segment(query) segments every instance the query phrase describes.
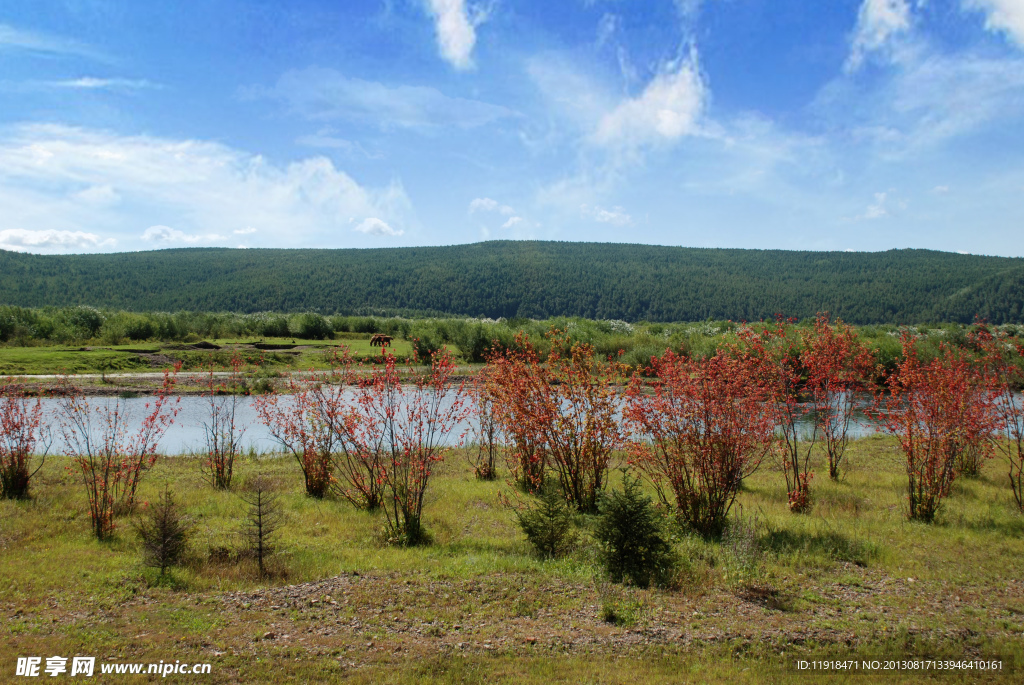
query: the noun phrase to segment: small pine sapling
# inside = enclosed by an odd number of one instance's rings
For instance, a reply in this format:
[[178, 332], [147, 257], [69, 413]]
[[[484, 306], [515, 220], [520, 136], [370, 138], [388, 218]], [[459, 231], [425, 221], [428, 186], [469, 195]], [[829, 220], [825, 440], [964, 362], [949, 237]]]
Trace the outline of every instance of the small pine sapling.
[[572, 541], [573, 515], [564, 497], [556, 485], [550, 481], [540, 489], [536, 501], [533, 505], [512, 509], [521, 529], [542, 559], [553, 559], [562, 556], [567, 550]]
[[264, 475], [257, 475], [248, 481], [240, 496], [248, 506], [242, 532], [247, 550], [257, 562], [260, 576], [267, 577], [267, 562], [275, 551], [274, 537], [283, 522], [283, 515], [278, 494], [272, 481]]
[[134, 525], [142, 545], [143, 563], [147, 566], [159, 569], [161, 577], [165, 574], [168, 568], [179, 564], [187, 552], [189, 539], [193, 529], [193, 522], [184, 515], [169, 486], [166, 486], [156, 503], [150, 506]]
[[595, 535], [603, 547], [603, 561], [609, 576], [613, 582], [626, 583], [645, 588], [651, 585], [666, 586], [672, 583], [679, 562], [670, 542], [666, 537], [662, 521], [650, 498], [643, 494], [640, 478], [631, 478], [625, 471], [623, 477], [623, 489], [614, 491], [602, 501]]

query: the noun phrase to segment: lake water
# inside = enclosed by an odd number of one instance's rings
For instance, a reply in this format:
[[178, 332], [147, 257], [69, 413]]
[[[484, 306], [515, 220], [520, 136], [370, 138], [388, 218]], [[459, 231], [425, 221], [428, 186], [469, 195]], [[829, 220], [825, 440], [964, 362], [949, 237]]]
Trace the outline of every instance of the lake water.
[[[158, 452], [165, 454], [186, 454], [199, 451], [204, 443], [204, 422], [209, 421], [209, 402], [207, 398], [194, 396], [185, 396], [170, 399], [167, 406], [178, 410], [173, 422], [164, 434], [158, 445]], [[245, 430], [242, 443], [244, 449], [253, 448], [259, 452], [279, 451], [283, 448], [271, 435], [268, 429], [260, 420], [254, 406], [254, 397], [237, 397], [236, 425]], [[128, 398], [99, 398], [88, 398], [91, 406], [113, 406], [117, 403], [126, 416], [130, 434], [137, 431], [148, 412], [146, 405], [152, 405], [152, 397]], [[52, 427], [53, 443], [50, 450], [50, 454], [61, 454], [65, 449], [58, 426], [58, 399], [43, 399], [44, 407], [47, 414], [47, 424]], [[849, 433], [854, 439], [877, 433], [877, 426], [864, 415], [863, 408], [868, 404], [865, 399], [859, 403], [851, 424]], [[448, 444], [454, 444], [462, 433], [476, 428], [476, 421], [470, 420], [457, 426], [450, 434]], [[803, 433], [808, 433], [813, 425], [811, 419], [805, 416], [802, 423]], [[280, 399], [287, 402], [286, 396]]]

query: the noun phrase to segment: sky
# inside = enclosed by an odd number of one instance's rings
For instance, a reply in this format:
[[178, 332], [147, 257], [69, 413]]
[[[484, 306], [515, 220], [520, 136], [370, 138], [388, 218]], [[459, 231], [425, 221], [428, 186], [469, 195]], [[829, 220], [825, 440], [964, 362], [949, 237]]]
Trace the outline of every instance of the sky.
[[5, 0], [0, 6], [0, 249], [45, 253], [133, 251], [185, 246], [346, 248], [462, 244], [495, 239], [617, 242], [704, 247], [874, 251], [906, 247], [1024, 257], [1024, 0], [150, 0]]

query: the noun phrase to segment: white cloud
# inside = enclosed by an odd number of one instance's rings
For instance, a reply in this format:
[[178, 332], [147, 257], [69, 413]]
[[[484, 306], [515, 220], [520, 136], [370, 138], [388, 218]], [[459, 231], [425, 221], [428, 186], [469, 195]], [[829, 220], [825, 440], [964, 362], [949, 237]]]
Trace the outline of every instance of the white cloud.
[[198, 244], [196, 243], [214, 244], [222, 242], [226, 240], [226, 236], [219, 235], [214, 233], [202, 235], [191, 235], [164, 225], [155, 225], [147, 229], [142, 236], [143, 240], [150, 242], [171, 244], [175, 243]]
[[150, 237], [174, 238], [186, 243], [188, 236], [205, 243], [227, 240], [218, 236], [252, 228], [259, 230], [263, 246], [348, 246], [337, 242], [349, 216], [375, 216], [392, 226], [405, 227], [412, 219], [412, 208], [399, 182], [380, 188], [365, 188], [326, 158], [314, 157], [283, 165], [274, 165], [260, 156], [204, 141], [120, 135], [92, 130], [50, 125], [28, 125], [0, 132], [0, 230], [28, 228], [119, 236], [128, 246], [139, 245], [138, 226], [173, 226], [181, 234], [153, 232]]
[[582, 216], [590, 218], [601, 223], [609, 223], [616, 226], [625, 226], [632, 223], [632, 217], [621, 207], [614, 207], [611, 209], [607, 209], [597, 206], [591, 207], [587, 205], [581, 205], [580, 210]]
[[498, 202], [490, 198], [475, 198], [470, 202], [468, 210], [471, 214], [478, 211], [494, 211], [498, 206]]
[[813, 107], [833, 135], [850, 136], [845, 142], [864, 148], [886, 161], [904, 158], [929, 148], [934, 149], [953, 139], [971, 136], [988, 136], [1000, 131], [1014, 129], [1016, 121], [1024, 112], [1024, 60], [1017, 56], [994, 56], [972, 52], [943, 53], [925, 43], [919, 42], [899, 51], [899, 57], [891, 63], [892, 68], [872, 79], [860, 79], [846, 75], [839, 77], [820, 92]]
[[178, 230], [162, 225], [156, 225], [148, 228], [142, 235], [143, 240], [160, 243], [172, 243], [177, 242], [194, 243], [199, 241], [199, 236], [188, 235]]
[[273, 87], [250, 87], [242, 90], [243, 97], [278, 99], [284, 101], [296, 114], [315, 121], [347, 120], [388, 128], [434, 129], [447, 126], [470, 128], [482, 126], [503, 118], [517, 116], [516, 112], [505, 107], [470, 99], [446, 96], [435, 88], [424, 86], [390, 85], [346, 76], [334, 69], [313, 67], [285, 72]]
[[692, 18], [697, 14], [702, 4], [702, 0], [675, 0], [675, 5], [680, 15], [684, 18]]
[[700, 73], [695, 49], [690, 54], [654, 77], [639, 96], [626, 100], [602, 117], [594, 135], [594, 140], [599, 144], [609, 146], [632, 146], [662, 141], [672, 142], [685, 135], [691, 135], [699, 132], [699, 122], [708, 97], [708, 91]]
[[598, 24], [596, 42], [598, 47], [604, 46], [615, 34], [619, 29], [621, 25], [621, 18], [617, 15], [610, 13], [605, 13], [600, 20]]
[[984, 12], [986, 16], [985, 25], [987, 30], [1005, 33], [1022, 48], [1024, 48], [1024, 0], [964, 0], [963, 4], [965, 8]]
[[103, 56], [90, 47], [76, 41], [56, 36], [19, 29], [6, 24], [0, 24], [0, 51], [7, 50], [18, 50], [30, 52], [59, 55], [73, 55], [95, 59], [103, 59]]
[[321, 128], [316, 133], [302, 136], [296, 138], [296, 144], [308, 147], [330, 149], [343, 152], [352, 157], [364, 157], [368, 159], [382, 159], [383, 155], [369, 151], [361, 143], [338, 136], [332, 128]]
[[566, 54], [555, 52], [544, 52], [527, 59], [527, 72], [531, 79], [551, 104], [556, 106], [561, 113], [583, 126], [589, 126], [595, 123], [603, 113], [612, 107], [614, 102], [584, 65], [571, 58]]
[[873, 220], [886, 217], [889, 213], [885, 205], [887, 197], [887, 193], [883, 192], [875, 193], [875, 202], [867, 207], [861, 218], [868, 220]]
[[502, 204], [491, 198], [476, 198], [469, 203], [468, 210], [469, 215], [480, 215], [476, 221], [483, 237], [486, 238], [490, 236], [494, 227], [501, 221], [499, 228], [505, 230], [516, 228], [521, 230], [539, 225], [534, 222], [528, 221], [517, 213], [511, 206]]
[[464, 0], [427, 0], [427, 7], [435, 23], [435, 30], [439, 50], [442, 57], [458, 70], [465, 70], [473, 68], [472, 52], [476, 42], [476, 28], [487, 19], [487, 12], [479, 7], [468, 6]]
[[911, 9], [907, 0], [863, 0], [858, 15], [856, 27], [853, 35], [850, 54], [845, 65], [846, 71], [854, 71], [860, 67], [868, 55], [886, 49], [896, 37], [910, 30], [911, 24]]
[[484, 212], [498, 212], [504, 215], [510, 215], [515, 214], [515, 210], [511, 207], [507, 205], [503, 205], [490, 198], [476, 198], [470, 202], [468, 209], [469, 213]]
[[886, 192], [878, 192], [874, 193], [874, 202], [868, 205], [864, 212], [858, 216], [854, 217], [852, 221], [872, 221], [890, 217], [894, 208], [899, 212], [906, 210], [908, 206], [906, 200], [900, 200], [898, 195], [894, 201], [894, 191], [891, 190]]
[[934, 187], [931, 192], [934, 194], [940, 195], [949, 194], [950, 190], [949, 186], [944, 185], [940, 185]]
[[143, 79], [107, 78], [82, 77], [78, 79], [46, 82], [49, 86], [64, 88], [86, 90], [133, 90], [158, 88], [159, 86]]
[[110, 206], [116, 205], [120, 202], [121, 198], [115, 189], [109, 185], [93, 185], [74, 193], [73, 197], [83, 203], [99, 207]]
[[237, 229], [232, 232], [236, 235], [247, 235], [256, 233], [257, 229], [253, 227], [248, 227], [241, 229]]
[[404, 230], [396, 230], [380, 219], [371, 217], [365, 219], [352, 230], [358, 232], [370, 235], [383, 236], [400, 236], [404, 234]]
[[565, 221], [576, 215], [582, 205], [593, 203], [601, 197], [616, 191], [616, 187], [621, 183], [621, 175], [617, 173], [609, 173], [608, 165], [594, 164], [582, 164], [576, 172], [565, 175], [541, 187], [537, 192], [536, 203], [547, 210], [557, 212]]
[[0, 249], [15, 251], [24, 251], [46, 253], [59, 252], [93, 251], [102, 248], [112, 246], [117, 242], [112, 239], [103, 239], [96, 234], [80, 231], [6, 229], [0, 231]]

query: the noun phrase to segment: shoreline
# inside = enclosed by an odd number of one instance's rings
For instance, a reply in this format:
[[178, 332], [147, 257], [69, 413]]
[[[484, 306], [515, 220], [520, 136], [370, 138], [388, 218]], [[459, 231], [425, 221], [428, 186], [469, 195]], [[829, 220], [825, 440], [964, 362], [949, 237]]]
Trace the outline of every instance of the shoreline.
[[[68, 378], [81, 395], [114, 397], [129, 394], [133, 396], [151, 396], [159, 394], [164, 372], [144, 372], [140, 373], [102, 374], [74, 374], [63, 376], [59, 374], [20, 375], [0, 375], [0, 382], [12, 382], [21, 384], [34, 395], [51, 396], [61, 396], [59, 379]], [[173, 390], [166, 395], [184, 397], [205, 396], [210, 392], [205, 381], [209, 378], [209, 372], [190, 372], [178, 373]], [[326, 372], [321, 370], [277, 372], [276, 377], [264, 377], [276, 387], [290, 376], [300, 378]], [[471, 383], [477, 374], [467, 373], [451, 377], [449, 384]], [[226, 379], [233, 375], [231, 371], [213, 372], [213, 378]], [[267, 393], [237, 393], [241, 396], [263, 394]], [[281, 388], [275, 387], [273, 391], [281, 393]], [[227, 395], [232, 393], [216, 393], [220, 395]], [[79, 383], [80, 379], [88, 382]]]

